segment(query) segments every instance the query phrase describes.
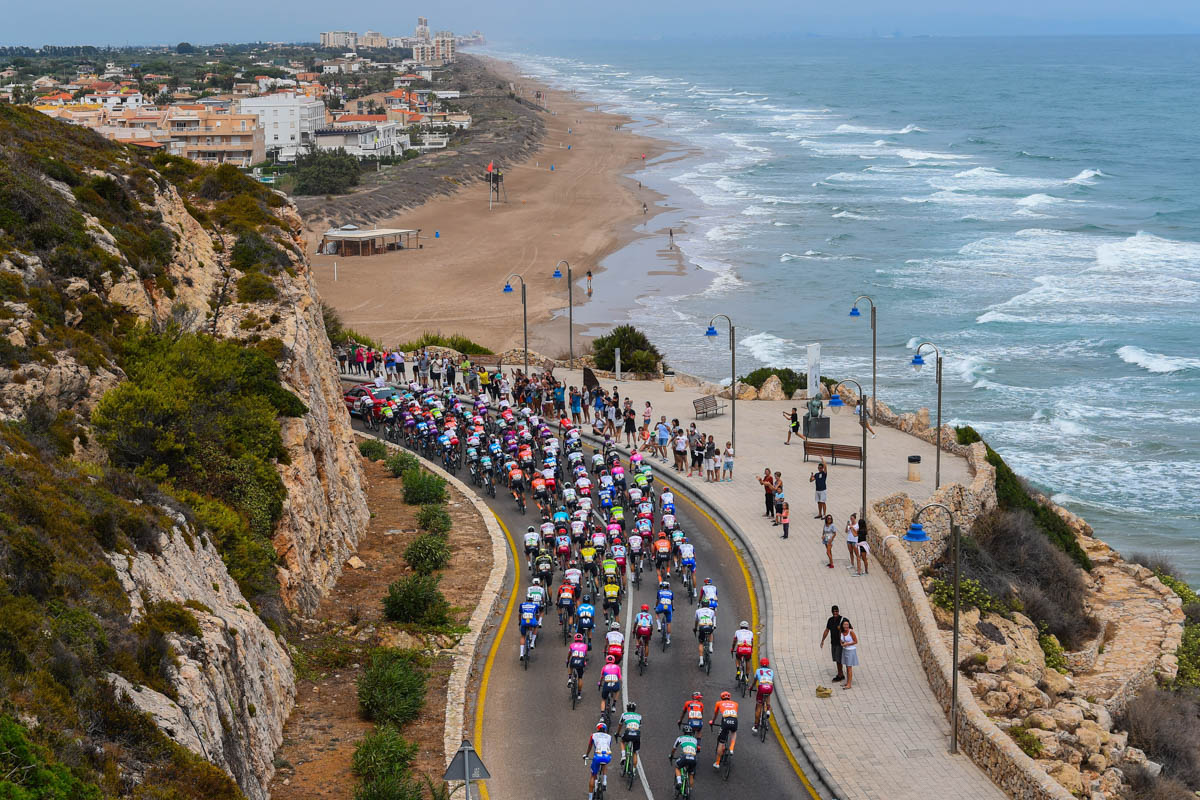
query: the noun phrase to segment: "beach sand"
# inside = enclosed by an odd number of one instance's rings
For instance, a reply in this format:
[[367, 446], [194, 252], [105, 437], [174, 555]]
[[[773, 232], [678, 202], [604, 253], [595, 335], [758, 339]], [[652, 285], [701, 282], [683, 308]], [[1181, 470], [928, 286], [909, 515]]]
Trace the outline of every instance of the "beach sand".
[[[555, 358], [567, 353], [567, 320], [554, 317], [567, 303], [567, 282], [550, 277], [561, 258], [570, 262], [575, 280], [574, 298], [577, 306], [587, 299], [585, 274], [603, 258], [635, 238], [634, 225], [643, 221], [643, 202], [653, 216], [659, 195], [624, 176], [665, 151], [663, 143], [614, 126], [631, 121], [626, 117], [589, 110], [589, 104], [567, 93], [537, 86], [546, 93], [546, 136], [539, 151], [525, 162], [504, 166], [508, 202], [489, 209], [487, 187], [482, 181], [380, 223], [379, 227], [419, 228], [424, 248], [368, 257], [310, 256], [321, 297], [338, 311], [344, 324], [389, 346], [419, 336], [422, 332], [461, 333], [499, 352], [522, 344], [520, 286], [514, 277], [512, 294], [501, 293], [507, 275], [514, 272], [524, 275], [527, 285], [530, 349]], [[523, 86], [528, 97], [535, 82], [520, 77], [512, 64], [492, 60], [493, 71]], [[308, 230], [311, 255], [321, 230]], [[597, 272], [593, 281], [598, 291], [606, 278]], [[661, 265], [647, 263], [646, 270], [661, 269]]]

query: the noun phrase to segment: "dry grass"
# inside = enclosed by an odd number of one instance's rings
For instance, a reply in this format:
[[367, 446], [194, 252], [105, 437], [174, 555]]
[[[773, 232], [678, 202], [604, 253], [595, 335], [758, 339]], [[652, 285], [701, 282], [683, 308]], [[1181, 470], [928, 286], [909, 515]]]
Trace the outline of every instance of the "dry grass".
[[[1192, 790], [1200, 789], [1200, 694], [1187, 691], [1170, 692], [1158, 689], [1152, 689], [1141, 694], [1129, 704], [1119, 723], [1121, 727], [1129, 731], [1130, 744], [1144, 750], [1149, 758], [1163, 765], [1163, 775], [1181, 782]], [[1146, 794], [1145, 798], [1175, 798], [1175, 794]]]

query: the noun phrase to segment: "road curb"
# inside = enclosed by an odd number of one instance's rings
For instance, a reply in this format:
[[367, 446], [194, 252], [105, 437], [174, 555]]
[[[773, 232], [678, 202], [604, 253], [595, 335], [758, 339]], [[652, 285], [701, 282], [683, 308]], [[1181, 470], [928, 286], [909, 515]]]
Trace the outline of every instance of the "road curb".
[[469, 501], [482, 518], [492, 543], [492, 566], [478, 603], [468, 622], [469, 632], [463, 636], [453, 654], [453, 665], [448, 679], [443, 747], [446, 764], [451, 760], [465, 738], [469, 738], [465, 730], [466, 695], [472, 669], [487, 621], [500, 598], [508, 562], [508, 548], [507, 539], [492, 512], [470, 487], [438, 465], [426, 459], [413, 451], [369, 433], [355, 430], [354, 434], [361, 439], [380, 441], [390, 449], [412, 454], [428, 471], [446, 480]]

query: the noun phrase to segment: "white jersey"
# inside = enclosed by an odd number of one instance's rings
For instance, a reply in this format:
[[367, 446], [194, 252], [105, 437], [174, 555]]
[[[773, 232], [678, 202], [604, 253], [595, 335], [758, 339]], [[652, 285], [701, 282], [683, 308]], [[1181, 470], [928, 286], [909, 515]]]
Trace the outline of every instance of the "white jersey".
[[575, 481], [577, 490], [581, 492], [586, 489], [590, 488], [591, 484], [591, 480], [585, 476], [582, 476]]
[[695, 613], [695, 620], [697, 625], [701, 627], [709, 626], [715, 629], [716, 625], [716, 615], [713, 609], [705, 607], [698, 607]]
[[576, 536], [582, 536], [585, 531], [585, 523], [579, 519], [574, 519], [571, 523], [572, 534]]
[[676, 524], [676, 517], [672, 514], [664, 514], [662, 517], [662, 525], [663, 529], [670, 530], [674, 528]]
[[718, 593], [716, 585], [706, 584], [701, 587], [701, 599], [703, 600], [707, 599], [711, 602], [716, 602]]
[[577, 568], [568, 568], [564, 574], [564, 579], [568, 582], [577, 587], [580, 585], [581, 576], [582, 574], [581, 570]]
[[548, 521], [541, 524], [541, 528], [542, 534], [546, 536], [550, 536], [554, 534], [554, 526], [552, 522]]
[[526, 547], [535, 547], [538, 545], [540, 537], [536, 531], [530, 531], [525, 534], [524, 540]]
[[597, 756], [611, 755], [611, 744], [612, 738], [609, 733], [601, 732], [594, 732], [591, 738], [593, 750]]
[[607, 544], [606, 534], [601, 531], [595, 531], [592, 535], [592, 540], [593, 546], [599, 550], [603, 550]]
[[740, 646], [753, 646], [754, 633], [747, 629], [740, 629], [735, 632], [734, 637], [735, 645]]
[[634, 533], [629, 536], [628, 543], [629, 552], [633, 554], [640, 553], [642, 549], [643, 539], [641, 535]]
[[624, 635], [619, 631], [609, 631], [606, 635], [607, 644], [611, 646], [613, 645], [624, 646]]
[[690, 543], [682, 543], [679, 545], [680, 555], [682, 559], [689, 559], [694, 558], [694, 546]]
[[674, 499], [673, 494], [669, 491], [664, 491], [660, 496], [660, 501], [663, 506], [672, 505], [674, 504]]
[[545, 467], [541, 472], [543, 477], [548, 481], [556, 479], [556, 474], [554, 469], [550, 467]]
[[613, 480], [611, 475], [605, 474], [600, 475], [600, 483], [601, 487], [607, 489], [611, 489], [613, 485]]

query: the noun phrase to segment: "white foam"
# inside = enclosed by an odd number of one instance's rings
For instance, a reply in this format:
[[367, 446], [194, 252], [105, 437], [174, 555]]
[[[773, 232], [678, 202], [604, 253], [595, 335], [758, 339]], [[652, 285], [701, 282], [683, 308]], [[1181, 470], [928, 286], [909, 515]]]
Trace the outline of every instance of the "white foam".
[[789, 358], [789, 352], [794, 346], [794, 342], [766, 332], [761, 332], [741, 339], [738, 344], [758, 361], [773, 366], [784, 366], [795, 360], [794, 354]]
[[882, 135], [903, 135], [916, 132], [924, 132], [924, 129], [912, 124], [908, 125], [901, 129], [897, 130], [882, 129], [859, 126], [847, 124], [842, 124], [835, 129], [833, 133], [852, 133]]
[[1102, 177], [1110, 177], [1098, 169], [1085, 169], [1075, 176], [1063, 182], [1076, 185], [1093, 185], [1097, 182], [1093, 178]]
[[1063, 203], [1068, 201], [1064, 199], [1041, 193], [1036, 193], [1016, 200], [1016, 205], [1026, 208], [1032, 208]]
[[896, 155], [901, 158], [911, 161], [959, 161], [970, 160], [974, 156], [929, 152], [902, 148], [895, 151]]
[[1115, 351], [1122, 361], [1142, 368], [1152, 373], [1159, 374], [1167, 374], [1187, 370], [1200, 369], [1200, 358], [1193, 358], [1167, 355], [1148, 351], [1138, 346], [1126, 345]]
[[862, 213], [849, 210], [842, 210], [832, 214], [833, 218], [845, 219], [862, 220], [866, 221], [873, 220], [879, 220], [880, 217], [868, 215]]
[[985, 191], [1015, 191], [1047, 188], [1060, 184], [1057, 180], [1008, 175], [994, 168], [988, 167], [979, 167], [958, 172], [950, 176], [938, 176], [928, 179], [929, 186], [937, 189], [950, 190]]

